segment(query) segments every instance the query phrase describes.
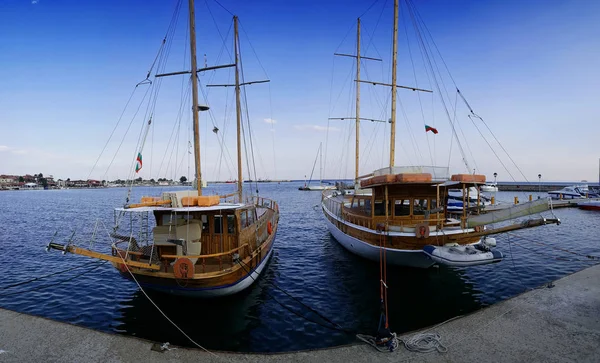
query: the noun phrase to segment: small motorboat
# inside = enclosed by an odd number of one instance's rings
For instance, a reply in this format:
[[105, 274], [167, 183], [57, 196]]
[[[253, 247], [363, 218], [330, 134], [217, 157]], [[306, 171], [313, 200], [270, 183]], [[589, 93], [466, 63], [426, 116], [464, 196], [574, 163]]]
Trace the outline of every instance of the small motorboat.
[[483, 192], [498, 192], [498, 188], [496, 183], [489, 183], [487, 184], [481, 185], [480, 190]]
[[581, 209], [586, 210], [595, 210], [600, 211], [600, 200], [585, 200], [587, 201], [582, 201], [577, 203], [578, 207]]
[[[464, 207], [463, 198], [463, 191], [459, 189], [450, 189], [448, 192], [447, 210], [450, 212], [462, 212]], [[470, 187], [469, 190], [468, 202], [467, 203], [468, 208], [484, 207], [491, 204], [490, 198], [487, 197], [479, 193], [478, 189], [474, 187]]]
[[568, 186], [560, 190], [552, 191], [548, 192], [548, 195], [553, 199], [573, 199], [588, 198], [589, 192], [587, 186]]
[[487, 237], [483, 239], [478, 243], [469, 245], [447, 244], [443, 246], [426, 245], [423, 248], [424, 253], [437, 263], [452, 266], [472, 266], [500, 262], [504, 256], [500, 251], [490, 249], [496, 246], [496, 239]]

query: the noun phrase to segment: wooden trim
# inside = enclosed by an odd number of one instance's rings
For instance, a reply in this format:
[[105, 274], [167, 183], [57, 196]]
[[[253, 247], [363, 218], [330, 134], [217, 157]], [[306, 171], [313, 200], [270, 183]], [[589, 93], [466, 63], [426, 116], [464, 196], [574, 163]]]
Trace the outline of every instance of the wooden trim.
[[250, 246], [246, 243], [241, 246], [230, 250], [226, 252], [212, 254], [206, 255], [162, 255], [161, 258], [170, 259], [174, 259], [182, 257], [188, 258], [199, 259], [211, 258], [215, 257], [219, 257], [232, 254], [245, 247], [246, 247]]
[[132, 261], [125, 260], [118, 256], [114, 256], [101, 253], [74, 246], [68, 246], [66, 249], [68, 252], [89, 257], [114, 262], [114, 263], [127, 264], [127, 265], [144, 269], [156, 270], [160, 270], [160, 266], [140, 262]]

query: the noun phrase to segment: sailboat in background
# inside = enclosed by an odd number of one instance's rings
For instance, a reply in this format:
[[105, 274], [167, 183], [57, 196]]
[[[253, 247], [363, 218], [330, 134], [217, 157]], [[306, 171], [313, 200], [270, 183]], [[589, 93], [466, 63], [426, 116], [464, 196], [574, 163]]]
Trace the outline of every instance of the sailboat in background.
[[[129, 203], [129, 195], [124, 206], [114, 210], [115, 225], [110, 234], [111, 253], [104, 253], [76, 246], [70, 242], [66, 244], [49, 243], [48, 248], [81, 255], [110, 262], [125, 278], [135, 280], [140, 286], [172, 294], [200, 297], [216, 297], [234, 294], [250, 286], [265, 268], [272, 252], [279, 219], [279, 209], [275, 201], [255, 195], [245, 197], [242, 190], [241, 107], [240, 93], [243, 85], [267, 81], [240, 83], [241, 58], [239, 54], [238, 17], [233, 16], [235, 62], [228, 65], [198, 68], [196, 60], [196, 45], [194, 0], [189, 0], [189, 25], [191, 64], [191, 71], [156, 74], [156, 77], [191, 74], [194, 162], [197, 189], [166, 192], [159, 196], [142, 197], [140, 203]], [[203, 183], [200, 161], [199, 111], [207, 111], [209, 106], [198, 105], [198, 72], [217, 69], [227, 67], [235, 67], [235, 82], [235, 86], [237, 138], [237, 192], [227, 195], [203, 195], [202, 188]], [[136, 174], [142, 166], [143, 141], [137, 159]]]
[[[436, 263], [459, 266], [466, 266], [497, 262], [503, 258], [502, 253], [492, 248], [496, 246], [495, 239], [487, 237], [494, 234], [560, 222], [557, 218], [548, 219], [542, 217], [499, 227], [492, 224], [541, 212], [550, 209], [551, 201], [543, 199], [518, 205], [505, 210], [483, 214], [477, 209], [471, 213], [464, 207], [459, 218], [451, 218], [447, 206], [450, 188], [462, 190], [463, 205], [471, 201], [470, 190], [485, 184], [485, 175], [463, 174], [450, 175], [448, 167], [426, 166], [395, 166], [396, 122], [396, 105], [397, 87], [418, 92], [433, 92], [415, 87], [400, 86], [396, 85], [398, 34], [398, 15], [399, 1], [394, 0], [394, 13], [391, 84], [360, 80], [360, 60], [367, 58], [360, 55], [360, 17], [358, 22], [356, 55], [343, 55], [356, 58], [356, 150], [355, 193], [349, 195], [342, 190], [323, 191], [321, 205], [327, 227], [335, 239], [347, 250], [369, 260], [380, 261], [383, 255], [391, 265], [426, 268]], [[391, 87], [390, 153], [388, 166], [359, 177], [358, 167], [359, 149], [359, 105], [360, 95], [358, 85], [362, 82]]]
[[[323, 168], [322, 161], [322, 143], [320, 143], [313, 167], [311, 173], [310, 178], [307, 183], [306, 180], [304, 186], [298, 188], [299, 190], [304, 191], [321, 191], [330, 189], [334, 189], [335, 187], [331, 185], [324, 185], [322, 181], [322, 172]], [[319, 185], [311, 185], [313, 175], [317, 160], [319, 160]]]

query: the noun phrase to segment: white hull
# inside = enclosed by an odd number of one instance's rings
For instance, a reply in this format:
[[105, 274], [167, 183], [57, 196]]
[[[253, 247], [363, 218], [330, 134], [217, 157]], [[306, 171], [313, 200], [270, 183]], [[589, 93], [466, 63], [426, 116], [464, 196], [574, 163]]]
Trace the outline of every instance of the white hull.
[[321, 185], [309, 186], [311, 185], [300, 188], [301, 190], [316, 191], [320, 191], [332, 189], [336, 189], [335, 188], [334, 186]]
[[145, 288], [180, 296], [203, 298], [213, 298], [222, 297], [238, 293], [252, 285], [257, 280], [272, 256], [273, 248], [272, 246], [267, 256], [267, 257], [263, 259], [261, 263], [247, 276], [238, 282], [226, 287], [222, 287], [206, 289], [192, 289], [167, 287], [151, 284], [139, 283]]
[[[380, 257], [380, 248], [364, 242], [351, 236], [345, 234], [330, 222], [329, 218], [325, 218], [329, 231], [340, 244], [349, 251], [364, 258], [375, 261], [379, 261]], [[386, 259], [388, 264], [399, 266], [426, 268], [431, 267], [435, 262], [421, 250], [402, 250], [385, 248], [386, 252]]]
[[484, 251], [477, 249], [475, 245], [457, 246], [437, 246], [429, 245], [424, 247], [425, 253], [438, 263], [451, 266], [458, 266], [462, 267], [471, 266], [500, 262], [503, 258], [502, 252], [495, 250], [490, 250]]
[[498, 192], [498, 187], [493, 185], [482, 185], [480, 188], [481, 191], [484, 192]]

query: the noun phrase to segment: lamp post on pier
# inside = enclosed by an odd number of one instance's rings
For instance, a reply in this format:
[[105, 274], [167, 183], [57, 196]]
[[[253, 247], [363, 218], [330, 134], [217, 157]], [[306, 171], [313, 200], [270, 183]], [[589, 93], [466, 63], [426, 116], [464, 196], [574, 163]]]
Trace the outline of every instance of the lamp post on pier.
[[538, 186], [538, 192], [541, 192], [541, 174], [538, 174], [539, 183]]

